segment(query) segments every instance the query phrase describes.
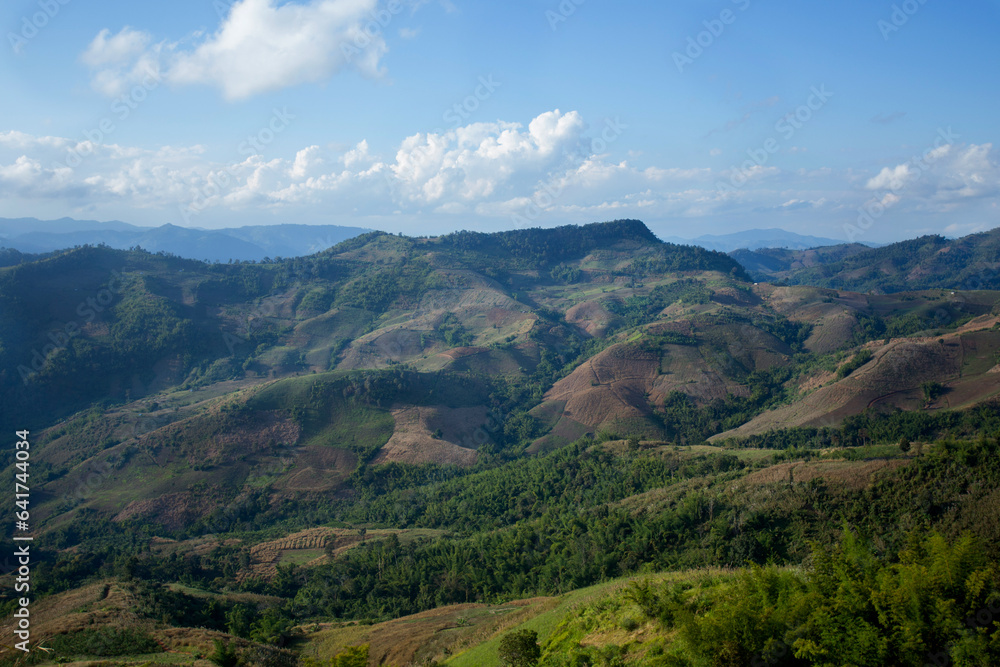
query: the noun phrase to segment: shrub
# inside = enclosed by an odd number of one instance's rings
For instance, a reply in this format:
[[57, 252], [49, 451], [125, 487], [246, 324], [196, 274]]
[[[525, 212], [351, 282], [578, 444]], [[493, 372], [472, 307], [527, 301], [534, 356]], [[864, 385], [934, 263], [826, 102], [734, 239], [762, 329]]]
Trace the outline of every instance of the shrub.
[[512, 667], [534, 667], [540, 658], [541, 654], [540, 648], [537, 642], [537, 633], [529, 630], [520, 630], [506, 634], [501, 640], [499, 650], [499, 656], [503, 664]]
[[116, 656], [151, 653], [157, 653], [162, 650], [155, 640], [147, 632], [124, 628], [99, 628], [97, 629], [87, 629], [71, 634], [56, 635], [49, 643], [49, 647], [58, 653], [70, 655]]
[[864, 349], [854, 355], [852, 359], [840, 367], [837, 372], [837, 379], [843, 379], [872, 359], [873, 355], [870, 350]]
[[940, 383], [932, 381], [928, 381], [923, 383], [921, 386], [926, 400], [931, 401], [936, 399], [944, 393], [945, 387]]

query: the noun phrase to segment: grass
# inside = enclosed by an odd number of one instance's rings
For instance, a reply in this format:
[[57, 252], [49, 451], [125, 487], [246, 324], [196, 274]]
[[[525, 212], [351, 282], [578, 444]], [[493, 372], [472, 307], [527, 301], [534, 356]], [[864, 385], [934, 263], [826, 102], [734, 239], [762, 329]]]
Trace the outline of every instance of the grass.
[[[174, 653], [166, 653], [142, 654], [99, 658], [95, 657], [73, 656], [81, 660], [69, 664], [84, 667], [115, 667], [127, 665], [134, 665], [144, 667], [157, 667], [161, 665], [182, 665], [211, 664], [197, 658], [193, 655], [185, 655]], [[43, 667], [48, 665], [67, 664], [52, 662], [37, 663]]]
[[735, 456], [741, 460], [747, 462], [753, 462], [766, 459], [778, 453], [782, 453], [784, 450], [764, 449], [752, 449], [748, 448], [738, 449], [731, 449], [708, 445], [681, 446], [681, 451], [689, 452], [692, 455], [698, 455], [702, 454], [713, 455], [730, 454]]
[[539, 613], [516, 625], [507, 627], [482, 643], [447, 660], [445, 664], [455, 667], [501, 667], [498, 651], [500, 642], [504, 634], [516, 630], [535, 631], [542, 646], [548, 641], [564, 633], [567, 625], [584, 613], [594, 604], [610, 598], [622, 604], [622, 594], [630, 581], [647, 580], [657, 582], [669, 579], [699, 579], [720, 574], [725, 571], [712, 569], [627, 577], [570, 592], [559, 597], [555, 605], [547, 609], [539, 608]]
[[501, 665], [498, 655], [499, 644], [504, 633], [515, 630], [533, 630], [538, 634], [539, 642], [544, 643], [555, 631], [566, 616], [581, 606], [605, 595], [612, 589], [623, 585], [623, 579], [612, 582], [577, 590], [559, 597], [557, 605], [553, 608], [542, 612], [516, 626], [507, 628], [490, 639], [448, 660], [446, 664], [458, 667], [488, 667]]
[[[321, 407], [304, 408], [301, 423], [303, 431], [301, 444], [305, 446], [318, 445], [349, 449], [356, 452], [373, 452], [385, 444], [391, 436], [394, 428], [394, 420], [388, 411], [345, 400], [333, 392], [328, 392]], [[317, 382], [341, 379], [347, 374], [343, 372], [330, 372], [288, 379], [269, 385], [248, 401], [248, 405], [257, 410], [285, 410], [310, 404], [310, 392]]]
[[342, 404], [332, 407], [327, 422], [322, 414], [312, 414], [307, 409], [305, 422], [304, 445], [322, 445], [350, 449], [354, 451], [374, 451], [387, 443], [394, 430], [394, 421], [392, 415], [387, 411], [360, 405]]
[[279, 564], [284, 565], [293, 565], [298, 566], [303, 565], [324, 555], [324, 549], [305, 549], [303, 550], [291, 550], [283, 551], [279, 560]]

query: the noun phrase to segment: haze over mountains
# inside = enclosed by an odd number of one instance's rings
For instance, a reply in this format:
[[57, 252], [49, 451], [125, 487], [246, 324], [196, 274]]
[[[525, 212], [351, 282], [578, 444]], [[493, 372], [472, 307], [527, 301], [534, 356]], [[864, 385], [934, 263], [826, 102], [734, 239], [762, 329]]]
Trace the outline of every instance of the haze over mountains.
[[[0, 218], [0, 246], [32, 254], [44, 253], [76, 246], [105, 244], [113, 248], [124, 249], [137, 246], [154, 253], [162, 251], [186, 258], [218, 262], [237, 261], [259, 261], [267, 257], [296, 257], [312, 254], [370, 230], [333, 225], [302, 225], [290, 224], [250, 226], [209, 230], [181, 227], [169, 224], [154, 228], [142, 227], [119, 221], [76, 220], [71, 218], [44, 221], [33, 218]], [[718, 235], [703, 235], [692, 239], [670, 236], [662, 238], [669, 243], [692, 245], [728, 253], [740, 249], [755, 250], [765, 248], [800, 250], [840, 244], [838, 240], [804, 235], [773, 228]]]
[[795, 250], [802, 250], [824, 246], [838, 245], [844, 242], [833, 239], [803, 235], [776, 228], [770, 229], [753, 229], [728, 234], [716, 235], [709, 234], [689, 239], [673, 236], [664, 237], [663, 240], [673, 243], [695, 245], [709, 249], [728, 253], [740, 249], [756, 250], [763, 248], [779, 248]]
[[141, 227], [118, 221], [102, 222], [67, 218], [51, 221], [43, 221], [32, 218], [8, 219], [0, 218], [0, 245], [26, 253], [38, 254], [83, 245], [104, 244], [119, 250], [137, 246], [154, 253], [162, 251], [186, 258], [219, 262], [236, 261], [259, 261], [267, 257], [296, 257], [315, 253], [370, 230], [333, 225], [306, 225], [286, 224], [206, 230], [182, 227], [169, 224], [154, 228]]

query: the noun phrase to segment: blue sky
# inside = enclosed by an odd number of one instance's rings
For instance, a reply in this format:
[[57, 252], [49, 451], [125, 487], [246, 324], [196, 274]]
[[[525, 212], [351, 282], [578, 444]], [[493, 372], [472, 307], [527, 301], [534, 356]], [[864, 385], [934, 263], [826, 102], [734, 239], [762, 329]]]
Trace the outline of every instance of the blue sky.
[[413, 235], [463, 229], [491, 230], [639, 217], [661, 236], [690, 236], [772, 226], [837, 239], [882, 242], [933, 232], [957, 236], [1000, 225], [1000, 167], [996, 150], [1000, 8], [998, 0], [810, 3], [739, 0], [652, 2], [581, 0], [529, 0], [493, 3], [452, 0], [177, 0], [173, 2], [12, 0], [0, 7], [4, 38], [0, 62], [0, 217], [70, 217], [207, 227], [289, 222], [360, 225]]

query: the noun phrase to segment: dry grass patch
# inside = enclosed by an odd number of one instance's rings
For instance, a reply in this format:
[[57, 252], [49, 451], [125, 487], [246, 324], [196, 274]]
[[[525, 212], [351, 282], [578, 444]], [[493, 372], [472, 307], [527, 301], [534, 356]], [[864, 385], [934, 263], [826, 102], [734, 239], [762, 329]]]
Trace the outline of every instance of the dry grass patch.
[[328, 659], [350, 646], [370, 644], [369, 664], [402, 666], [424, 664], [432, 660], [441, 660], [481, 643], [529, 618], [554, 607], [559, 602], [553, 598], [537, 598], [516, 601], [501, 605], [466, 604], [452, 605], [369, 626], [353, 625], [322, 629], [308, 637], [303, 655]]
[[734, 484], [751, 486], [793, 482], [798, 483], [820, 478], [829, 483], [853, 489], [863, 489], [869, 485], [876, 474], [894, 470], [907, 464], [910, 459], [878, 459], [867, 461], [848, 461], [844, 460], [811, 462], [795, 462], [778, 464], [750, 474]]

